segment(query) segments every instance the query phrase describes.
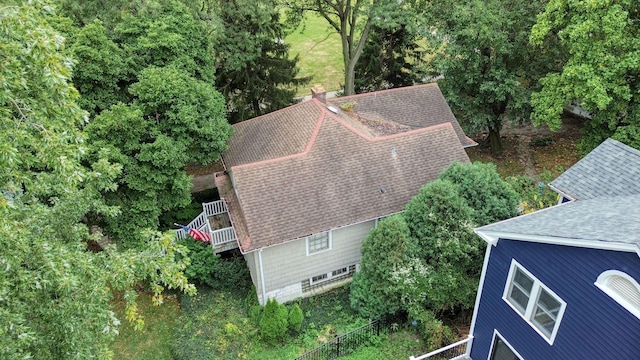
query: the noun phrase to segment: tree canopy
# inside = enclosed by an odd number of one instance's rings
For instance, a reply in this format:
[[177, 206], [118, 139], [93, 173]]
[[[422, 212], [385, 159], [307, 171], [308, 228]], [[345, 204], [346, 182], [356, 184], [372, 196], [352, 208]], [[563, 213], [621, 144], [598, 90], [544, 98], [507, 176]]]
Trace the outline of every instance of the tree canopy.
[[273, 1], [235, 0], [220, 0], [218, 9], [216, 13], [222, 24], [214, 34], [214, 43], [217, 73], [216, 85], [225, 96], [230, 110], [229, 116], [231, 122], [246, 120], [293, 104], [295, 95], [295, 86], [305, 84], [310, 78], [299, 78], [297, 66], [298, 57], [290, 58], [288, 52], [289, 46], [283, 41], [287, 33], [285, 25], [281, 22], [279, 10]]
[[561, 126], [561, 116], [564, 106], [572, 102], [587, 110], [591, 116], [585, 127], [586, 136], [581, 142], [582, 151], [588, 152], [610, 136], [640, 149], [640, 47], [637, 42], [640, 37], [640, 2], [631, 0], [593, 1], [550, 0], [544, 12], [539, 15], [530, 37], [532, 43], [542, 47], [544, 41], [550, 38], [557, 39], [566, 50], [562, 70], [548, 73], [541, 81], [542, 89], [533, 95], [532, 102], [535, 110], [532, 116], [536, 124], [546, 124], [554, 130]]
[[553, 63], [553, 46], [545, 51], [534, 50], [529, 44], [529, 35], [536, 16], [544, 7], [544, 0], [468, 0], [452, 2], [444, 1], [432, 1], [429, 10], [433, 24], [432, 40], [443, 44], [444, 50], [433, 59], [435, 75], [442, 75], [443, 79], [439, 82], [445, 96], [464, 129], [469, 133], [488, 132], [488, 140], [494, 155], [502, 152], [500, 132], [507, 119], [516, 122], [529, 120], [530, 94], [537, 84], [537, 79], [544, 74]]
[[225, 98], [214, 88], [215, 72], [211, 41], [202, 22], [194, 18], [190, 9], [179, 1], [166, 1], [131, 4], [136, 11], [120, 11], [116, 17], [108, 9], [110, 29], [102, 25], [100, 16], [73, 33], [71, 54], [78, 58], [73, 79], [80, 92], [80, 104], [92, 114], [86, 130], [90, 140], [92, 157], [107, 156], [109, 160], [122, 164], [124, 171], [116, 179], [118, 186], [116, 192], [104, 193], [108, 204], [121, 207], [121, 213], [116, 216], [97, 216], [92, 219], [102, 225], [111, 237], [128, 247], [138, 245], [139, 233], [145, 229], [157, 229], [161, 213], [182, 208], [191, 202], [191, 182], [184, 169], [187, 164], [208, 164], [218, 159], [231, 133], [231, 128], [226, 119]]
[[424, 55], [417, 42], [423, 40], [418, 31], [417, 17], [413, 22], [400, 24], [397, 28], [389, 28], [378, 26], [373, 26], [370, 33], [369, 38], [364, 47], [360, 60], [356, 65], [354, 77], [356, 93], [361, 93], [412, 85], [421, 81], [426, 74], [420, 65]]
[[397, 1], [389, 0], [376, 0], [372, 1], [356, 0], [283, 0], [288, 10], [287, 14], [288, 20], [295, 23], [303, 20], [304, 13], [309, 11], [317, 13], [325, 19], [331, 27], [340, 35], [344, 65], [344, 95], [355, 95], [355, 68], [362, 54], [364, 47], [368, 40], [372, 25], [382, 29], [397, 29], [412, 16], [414, 8], [410, 2], [404, 2], [400, 5]]
[[137, 316], [133, 286], [141, 282], [149, 283], [158, 303], [162, 301], [161, 293], [165, 286], [176, 288], [189, 292], [196, 291], [182, 274], [186, 264], [174, 258], [185, 249], [174, 244], [171, 235], [150, 232], [140, 235], [146, 246], [140, 251], [117, 251], [114, 247], [99, 253], [88, 251], [85, 241], [96, 238], [100, 233], [90, 235], [86, 220], [87, 213], [114, 215], [119, 209], [104, 204], [101, 193], [115, 190], [115, 180], [122, 168], [99, 155], [89, 163], [85, 157], [89, 150], [82, 129], [88, 115], [77, 105], [78, 93], [70, 83], [72, 61], [63, 53], [64, 39], [50, 24], [56, 16], [52, 7], [41, 1], [11, 1], [0, 8], [0, 31], [3, 35], [0, 51], [6, 57], [0, 68], [3, 90], [0, 95], [0, 356], [4, 359], [63, 359], [110, 358], [109, 345], [117, 332], [119, 321], [111, 309], [112, 291], [124, 291], [127, 307], [127, 318], [139, 326], [143, 321]]

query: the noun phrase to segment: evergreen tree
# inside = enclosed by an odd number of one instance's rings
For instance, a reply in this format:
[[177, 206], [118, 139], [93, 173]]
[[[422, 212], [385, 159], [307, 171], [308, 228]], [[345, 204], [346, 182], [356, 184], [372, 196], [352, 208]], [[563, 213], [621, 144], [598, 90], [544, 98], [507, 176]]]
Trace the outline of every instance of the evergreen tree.
[[394, 270], [405, 265], [408, 260], [417, 256], [418, 251], [415, 243], [410, 237], [409, 230], [405, 221], [401, 215], [394, 215], [383, 220], [368, 234], [362, 246], [362, 256], [359, 271], [354, 275], [350, 291], [350, 301], [352, 308], [359, 312], [363, 317], [374, 319], [399, 311], [402, 307], [398, 286], [392, 282], [391, 275]]
[[288, 321], [289, 327], [290, 330], [294, 331], [299, 332], [303, 321], [304, 320], [304, 316], [301, 308], [297, 303], [295, 304], [294, 304], [290, 312], [289, 313]]
[[494, 164], [476, 162], [471, 164], [454, 163], [439, 175], [439, 179], [446, 180], [454, 184], [458, 193], [473, 210], [473, 226], [481, 226], [513, 217], [518, 215], [518, 206], [520, 202], [519, 196], [509, 183], [503, 180], [498, 173]]
[[288, 313], [286, 307], [278, 303], [276, 299], [271, 299], [270, 297], [264, 307], [263, 313], [259, 323], [260, 333], [262, 339], [270, 344], [275, 345], [278, 341], [282, 340], [288, 328]]
[[396, 28], [386, 28], [378, 26], [373, 26], [367, 42], [360, 59], [356, 65], [355, 72], [355, 89], [357, 93], [362, 93], [398, 87], [413, 85], [418, 82], [425, 76], [418, 65], [422, 56], [418, 46], [418, 36], [410, 24], [401, 24]]
[[294, 103], [295, 87], [307, 82], [309, 78], [298, 78], [297, 56], [291, 59], [288, 52], [289, 47], [283, 40], [286, 35], [285, 27], [280, 20], [279, 12], [272, 1], [252, 0], [221, 0], [219, 10], [221, 26], [215, 33], [215, 47], [217, 75], [216, 85], [225, 96], [230, 113], [229, 118], [232, 123], [261, 115], [290, 105]]

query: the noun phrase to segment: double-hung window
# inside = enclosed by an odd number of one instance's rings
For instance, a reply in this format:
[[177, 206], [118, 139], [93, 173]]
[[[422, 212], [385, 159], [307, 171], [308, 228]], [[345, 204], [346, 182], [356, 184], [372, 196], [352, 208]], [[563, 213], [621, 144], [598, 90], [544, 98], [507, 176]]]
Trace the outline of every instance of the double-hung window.
[[331, 249], [331, 231], [325, 232], [313, 235], [307, 237], [306, 241], [307, 245], [307, 255], [310, 255]]
[[514, 260], [512, 260], [511, 266], [504, 293], [502, 298], [518, 313], [541, 335], [552, 345], [559, 327], [566, 305], [564, 301], [523, 267]]

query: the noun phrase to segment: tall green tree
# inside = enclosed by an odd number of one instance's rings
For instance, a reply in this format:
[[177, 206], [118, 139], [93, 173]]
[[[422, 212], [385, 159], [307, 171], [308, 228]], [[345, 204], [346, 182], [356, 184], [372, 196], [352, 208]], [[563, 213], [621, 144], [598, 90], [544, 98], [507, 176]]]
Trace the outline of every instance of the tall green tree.
[[394, 28], [407, 21], [406, 16], [411, 16], [409, 10], [413, 9], [411, 2], [400, 2], [393, 0], [376, 0], [370, 1], [356, 0], [283, 0], [288, 10], [288, 21], [302, 21], [305, 12], [314, 12], [323, 17], [336, 32], [340, 35], [344, 65], [344, 95], [355, 95], [355, 68], [362, 54], [364, 47], [368, 40], [372, 26], [377, 26], [381, 28]]
[[146, 246], [142, 251], [118, 251], [114, 248], [98, 253], [87, 251], [85, 241], [101, 234], [90, 235], [85, 220], [88, 213], [111, 215], [119, 210], [105, 204], [101, 197], [102, 193], [115, 190], [114, 179], [122, 168], [99, 156], [87, 167], [83, 166], [88, 149], [82, 129], [88, 116], [76, 103], [79, 94], [70, 84], [72, 61], [63, 54], [64, 38], [50, 26], [56, 19], [52, 6], [42, 1], [11, 1], [0, 6], [0, 52], [4, 55], [0, 70], [3, 90], [0, 94], [0, 355], [2, 359], [108, 359], [112, 355], [108, 347], [116, 334], [120, 322], [114, 315], [110, 303], [113, 291], [124, 291], [127, 304], [127, 318], [139, 326], [142, 320], [136, 314], [134, 285], [144, 281], [150, 284], [157, 302], [162, 301], [161, 292], [166, 285], [190, 292], [195, 291], [183, 275], [185, 263], [175, 261], [174, 257], [184, 251], [173, 243], [171, 235], [151, 232], [142, 235]]
[[93, 117], [114, 104], [128, 101], [123, 77], [126, 72], [126, 67], [123, 50], [113, 40], [108, 37], [107, 31], [100, 20], [95, 20], [77, 31], [73, 36], [73, 40], [70, 51], [77, 65], [74, 70], [73, 77], [74, 85], [82, 95], [78, 100], [79, 105]]
[[237, 0], [219, 0], [218, 14], [221, 25], [214, 33], [214, 43], [217, 73], [216, 86], [225, 95], [230, 111], [229, 117], [231, 122], [237, 122], [273, 111], [295, 103], [295, 87], [306, 83], [310, 78], [299, 78], [297, 66], [298, 57], [290, 58], [288, 51], [289, 47], [283, 40], [287, 34], [285, 25], [280, 21], [280, 12], [273, 1]]
[[109, 234], [122, 241], [128, 246], [136, 245], [139, 232], [146, 228], [156, 229], [161, 212], [184, 207], [190, 203], [191, 180], [183, 169], [187, 164], [196, 162], [206, 164], [216, 160], [224, 149], [231, 130], [225, 118], [224, 98], [209, 84], [195, 79], [172, 66], [162, 68], [150, 67], [139, 73], [140, 81], [129, 87], [134, 100], [130, 105], [121, 104], [113, 106], [96, 117], [86, 128], [92, 144], [96, 150], [107, 149], [110, 159], [123, 165], [123, 174], [117, 180], [119, 184], [117, 192], [106, 194], [108, 203], [122, 207], [122, 215], [105, 218], [106, 228]]
[[357, 62], [355, 70], [355, 92], [361, 93], [412, 85], [420, 81], [425, 75], [420, 65], [423, 54], [419, 47], [418, 42], [421, 38], [418, 33], [416, 21], [412, 23], [404, 23], [395, 28], [387, 28], [379, 26], [373, 26], [362, 53], [360, 61]]
[[557, 39], [567, 50], [562, 69], [548, 74], [541, 80], [542, 89], [533, 95], [532, 102], [535, 110], [532, 116], [536, 124], [547, 124], [552, 129], [558, 129], [561, 124], [561, 116], [564, 106], [570, 103], [578, 104], [590, 113], [591, 119], [585, 125], [586, 135], [580, 144], [583, 152], [588, 152], [609, 136], [640, 149], [640, 2], [633, 0], [590, 1], [550, 0], [531, 32], [531, 42], [540, 48], [548, 38]]
[[363, 316], [374, 319], [389, 314], [393, 314], [403, 308], [398, 287], [392, 281], [391, 274], [395, 269], [403, 267], [411, 259], [417, 256], [418, 250], [415, 243], [410, 237], [410, 233], [404, 218], [400, 215], [394, 215], [383, 220], [368, 234], [362, 245], [362, 257], [359, 271], [354, 276], [350, 291], [350, 305]]
[[545, 0], [467, 0], [454, 2], [437, 0], [431, 3], [429, 10], [434, 28], [433, 39], [444, 44], [445, 50], [433, 59], [437, 75], [442, 75], [441, 87], [450, 105], [466, 131], [472, 133], [487, 131], [489, 144], [494, 155], [503, 151], [500, 133], [505, 121], [528, 121], [530, 111], [530, 94], [537, 84], [537, 79], [547, 72], [547, 67], [553, 65], [548, 56], [553, 53], [553, 46], [545, 51], [534, 50], [529, 44], [529, 34], [537, 14], [544, 9]]
[[187, 164], [207, 164], [217, 160], [224, 149], [231, 130], [227, 121], [224, 97], [214, 88], [215, 72], [211, 41], [204, 24], [194, 18], [190, 9], [179, 1], [163, 0], [137, 3], [132, 3], [130, 12], [123, 10], [109, 20], [111, 28], [101, 25], [100, 17], [73, 34], [72, 54], [80, 59], [75, 65], [76, 75], [73, 79], [80, 91], [82, 106], [93, 115], [87, 128], [93, 148], [92, 157], [104, 154], [112, 161], [123, 165], [124, 171], [116, 180], [118, 187], [115, 192], [105, 194], [108, 204], [121, 207], [122, 211], [118, 216], [101, 216], [95, 218], [112, 237], [127, 247], [140, 245], [139, 234], [146, 229], [157, 229], [163, 212], [179, 209], [189, 204], [191, 182], [184, 169]]

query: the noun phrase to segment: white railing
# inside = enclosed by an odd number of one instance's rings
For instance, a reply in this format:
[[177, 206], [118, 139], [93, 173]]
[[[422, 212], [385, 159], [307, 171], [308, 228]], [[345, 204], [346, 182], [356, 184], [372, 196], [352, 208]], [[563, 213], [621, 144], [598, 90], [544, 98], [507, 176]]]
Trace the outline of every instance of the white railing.
[[[220, 200], [208, 203], [203, 203], [203, 212], [198, 215], [195, 219], [188, 224], [188, 227], [203, 231], [209, 234], [212, 240], [211, 243], [213, 248], [215, 249], [217, 245], [220, 245], [236, 241], [237, 238], [233, 226], [216, 230], [211, 230], [209, 221], [208, 220], [209, 217], [228, 212], [225, 200]], [[175, 231], [177, 239], [184, 239], [187, 235], [185, 231], [181, 229]]]
[[234, 241], [236, 240], [236, 236], [233, 227], [229, 227], [221, 229], [211, 231], [210, 234], [212, 237], [212, 246], [214, 246]]
[[228, 212], [227, 209], [226, 202], [223, 200], [218, 200], [218, 201], [207, 203], [203, 203], [203, 208], [205, 214], [206, 212], [206, 216], [212, 216]]
[[440, 359], [467, 359], [466, 353], [468, 344], [470, 343], [473, 337], [469, 336], [468, 338], [462, 340], [426, 354], [416, 357], [410, 355], [410, 360]]
[[[194, 220], [190, 222], [187, 226], [191, 228], [201, 230], [207, 232], [211, 232], [209, 225], [208, 218], [204, 212], [198, 215]], [[185, 231], [181, 229], [176, 231], [176, 235], [178, 239], [184, 239], [187, 235]]]

